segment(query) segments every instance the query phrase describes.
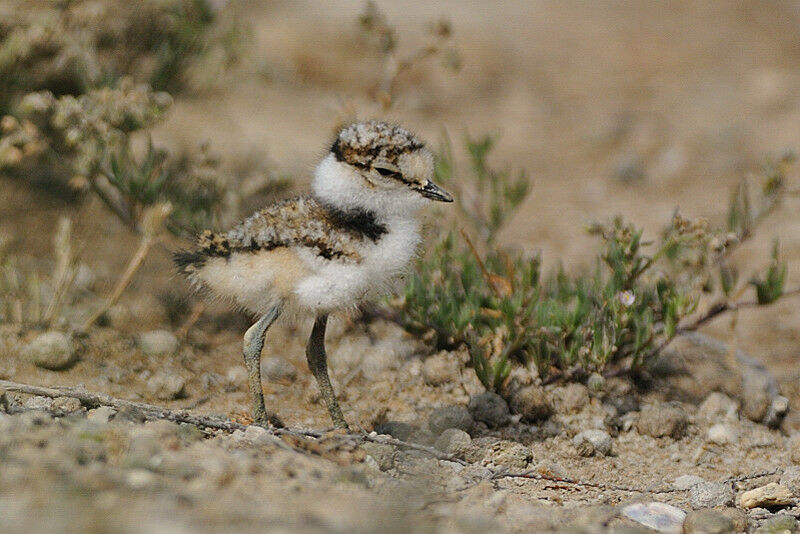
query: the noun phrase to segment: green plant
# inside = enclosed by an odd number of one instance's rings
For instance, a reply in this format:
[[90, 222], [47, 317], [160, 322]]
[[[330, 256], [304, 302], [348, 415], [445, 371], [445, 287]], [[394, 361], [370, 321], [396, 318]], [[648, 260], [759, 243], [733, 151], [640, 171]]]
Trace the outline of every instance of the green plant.
[[[594, 271], [570, 276], [562, 270], [542, 277], [540, 258], [503, 253], [492, 244], [496, 232], [525, 196], [528, 187], [508, 178], [514, 175], [491, 170], [486, 160], [491, 143], [467, 140], [467, 150], [471, 154], [473, 174], [463, 187], [481, 191], [482, 209], [475, 209], [469, 218], [484, 241], [477, 248], [465, 232], [448, 232], [421, 261], [396, 305], [400, 308], [399, 320], [408, 329], [424, 336], [438, 348], [453, 348], [464, 343], [469, 349], [473, 369], [485, 388], [503, 393], [513, 364], [523, 364], [543, 380], [580, 378], [594, 372], [617, 372], [647, 365], [678, 333], [695, 328], [721, 313], [745, 306], [769, 304], [784, 295], [786, 267], [779, 261], [777, 243], [764, 277], [750, 280], [756, 291], [756, 302], [737, 300], [747, 287], [739, 285], [735, 270], [728, 265], [729, 254], [741, 241], [752, 236], [754, 228], [781, 198], [784, 172], [768, 171], [761, 197], [754, 203], [742, 186], [734, 199], [735, 225], [723, 231], [711, 231], [705, 219], [688, 220], [676, 213], [657, 241], [646, 242], [640, 229], [618, 217], [609, 223], [590, 225], [589, 232], [602, 240]], [[454, 173], [449, 147], [436, 168], [444, 184]], [[714, 279], [719, 279], [723, 294], [715, 298]]]

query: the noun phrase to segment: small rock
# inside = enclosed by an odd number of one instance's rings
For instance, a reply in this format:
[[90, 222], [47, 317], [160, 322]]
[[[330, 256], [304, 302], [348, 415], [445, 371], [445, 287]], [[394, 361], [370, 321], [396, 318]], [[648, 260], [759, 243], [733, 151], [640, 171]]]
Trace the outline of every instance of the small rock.
[[39, 335], [30, 342], [24, 349], [25, 354], [36, 366], [55, 371], [64, 370], [72, 366], [77, 360], [77, 355], [71, 337], [65, 333], [54, 331], [49, 331]]
[[397, 439], [407, 442], [412, 435], [419, 431], [419, 427], [408, 423], [396, 421], [388, 421], [377, 425], [376, 425], [374, 429], [378, 434], [389, 435]]
[[699, 418], [709, 422], [713, 422], [721, 420], [736, 420], [739, 407], [739, 403], [721, 392], [711, 392], [699, 406], [697, 414]]
[[740, 505], [744, 508], [754, 508], [758, 507], [767, 508], [771, 508], [785, 506], [792, 504], [793, 500], [791, 491], [786, 487], [780, 484], [774, 482], [764, 486], [742, 493], [740, 499]]
[[688, 419], [686, 412], [677, 405], [663, 404], [657, 406], [653, 405], [645, 406], [642, 410], [636, 425], [639, 433], [655, 437], [662, 437], [669, 436], [675, 439], [679, 439], [685, 435]]
[[522, 420], [528, 422], [535, 422], [544, 420], [551, 416], [554, 411], [554, 407], [552, 399], [549, 394], [541, 388], [534, 386], [526, 386], [513, 393], [510, 400], [510, 407], [513, 412], [520, 415]]
[[651, 502], [647, 503], [637, 503], [626, 506], [622, 509], [622, 514], [626, 517], [658, 532], [666, 534], [680, 534], [682, 531], [682, 526], [686, 516], [686, 513], [675, 507], [664, 503], [656, 502]]
[[734, 532], [734, 525], [732, 520], [722, 513], [709, 509], [703, 509], [690, 512], [686, 517], [683, 526], [683, 534], [728, 534]]
[[106, 424], [109, 420], [118, 412], [114, 408], [107, 406], [102, 406], [95, 409], [89, 410], [87, 417], [88, 420], [93, 422]]
[[719, 445], [724, 445], [734, 443], [738, 440], [738, 432], [729, 424], [718, 423], [709, 428], [708, 433], [708, 440]]
[[789, 410], [789, 399], [784, 396], [778, 395], [772, 399], [767, 414], [762, 422], [770, 428], [779, 428]]
[[601, 374], [597, 373], [592, 373], [588, 378], [586, 384], [587, 388], [591, 391], [597, 393], [602, 392], [605, 388], [605, 378]]
[[573, 439], [572, 443], [576, 448], [580, 456], [588, 457], [597, 454], [597, 455], [606, 456], [611, 452], [612, 444], [612, 438], [608, 433], [602, 430], [596, 430], [592, 429], [583, 431], [576, 435]]
[[365, 453], [374, 460], [381, 471], [386, 471], [395, 466], [396, 451], [394, 447], [388, 444], [369, 442], [364, 442], [361, 446]]
[[150, 356], [167, 355], [173, 354], [177, 351], [179, 344], [178, 338], [172, 332], [165, 330], [156, 330], [145, 332], [138, 335], [136, 340], [139, 347], [145, 354]]
[[297, 376], [297, 369], [289, 362], [279, 356], [272, 356], [261, 359], [261, 372], [263, 377], [272, 382], [289, 381], [294, 381]]
[[797, 532], [797, 521], [794, 517], [784, 514], [779, 514], [763, 521], [755, 532], [757, 534], [792, 534]]
[[156, 398], [162, 400], [172, 400], [180, 398], [184, 395], [185, 381], [180, 375], [172, 372], [162, 370], [155, 373], [148, 383], [148, 388], [151, 394]]
[[698, 484], [705, 482], [704, 478], [694, 475], [683, 475], [676, 478], [673, 483], [673, 488], [680, 491], [687, 490]]
[[440, 351], [440, 352], [425, 359], [422, 368], [422, 377], [426, 384], [436, 386], [452, 382], [457, 382], [460, 377], [460, 361], [447, 351]]
[[474, 420], [482, 422], [491, 428], [496, 428], [506, 425], [510, 420], [510, 412], [506, 401], [494, 392], [484, 392], [471, 398], [468, 407], [468, 409]]
[[690, 488], [690, 503], [693, 509], [710, 508], [722, 506], [729, 506], [733, 504], [736, 495], [730, 485], [717, 482], [702, 482], [695, 485]]
[[728, 507], [724, 508], [719, 508], [715, 510], [729, 518], [733, 524], [734, 532], [746, 532], [748, 527], [748, 517], [746, 512], [738, 508], [732, 507]]
[[784, 470], [779, 482], [782, 485], [790, 490], [795, 498], [800, 498], [800, 467], [796, 466], [790, 466]]
[[274, 444], [275, 437], [268, 432], [265, 428], [257, 425], [249, 425], [245, 430], [243, 436], [244, 440], [254, 445], [259, 446]]
[[452, 405], [454, 406], [446, 406], [435, 409], [429, 416], [428, 427], [433, 434], [438, 436], [447, 429], [454, 428], [459, 429], [467, 433], [471, 431], [474, 425], [474, 419], [468, 410], [462, 406]]
[[458, 428], [449, 428], [444, 430], [434, 444], [435, 448], [445, 453], [457, 456], [461, 455], [467, 451], [472, 443], [472, 440], [469, 434]]
[[60, 397], [55, 399], [54, 399], [51, 405], [51, 410], [59, 414], [67, 414], [82, 410], [82, 404], [78, 399], [70, 397]]
[[742, 397], [743, 403], [742, 410], [742, 414], [749, 419], [755, 422], [762, 422], [767, 414], [771, 404], [772, 400], [770, 376], [763, 372], [759, 372], [749, 369], [744, 369], [742, 384]]
[[520, 470], [525, 469], [532, 460], [533, 456], [531, 449], [517, 442], [506, 440], [501, 440], [489, 446], [483, 460], [483, 465], [493, 465], [497, 467], [504, 467], [510, 469]]
[[590, 401], [588, 388], [585, 385], [577, 383], [572, 383], [554, 390], [555, 406], [556, 411], [561, 414], [570, 414], [580, 412]]
[[28, 397], [23, 399], [21, 404], [25, 409], [30, 410], [37, 410], [48, 411], [52, 408], [53, 400], [52, 398], [37, 395], [37, 396]]

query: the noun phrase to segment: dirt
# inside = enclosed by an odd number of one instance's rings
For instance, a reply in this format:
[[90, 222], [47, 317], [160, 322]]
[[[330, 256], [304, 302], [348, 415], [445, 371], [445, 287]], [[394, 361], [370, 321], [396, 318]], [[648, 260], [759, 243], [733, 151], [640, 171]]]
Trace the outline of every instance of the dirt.
[[[384, 115], [370, 95], [381, 65], [356, 32], [360, 1], [327, 6], [309, 2], [235, 4], [253, 27], [246, 60], [212, 91], [180, 99], [154, 141], [173, 147], [193, 146], [208, 139], [231, 168], [255, 152], [264, 156], [278, 175], [298, 176], [297, 190], [307, 186], [309, 173], [343, 116], [384, 116], [408, 126], [437, 146], [446, 131], [454, 141], [488, 132], [497, 134], [496, 165], [528, 169], [534, 191], [500, 237], [504, 246], [525, 250], [542, 249], [547, 267], [561, 263], [574, 272], [586, 267], [597, 245], [582, 232], [585, 222], [622, 213], [654, 235], [676, 209], [723, 224], [731, 187], [787, 147], [800, 148], [800, 50], [796, 41], [797, 7], [789, 2], [728, 2], [722, 1], [648, 4], [408, 2], [380, 5], [399, 29], [401, 53], [422, 42], [425, 22], [442, 14], [451, 18], [465, 67], [455, 76], [432, 64], [419, 67], [401, 81], [394, 109]], [[70, 414], [46, 400], [8, 393], [0, 421], [0, 531], [148, 532], [219, 531], [552, 531], [602, 532], [633, 525], [621, 512], [631, 502], [661, 501], [691, 511], [692, 490], [675, 490], [674, 479], [692, 474], [733, 488], [737, 499], [721, 508], [734, 509], [742, 492], [777, 480], [800, 456], [791, 435], [800, 429], [800, 418], [792, 409], [777, 429], [744, 417], [751, 395], [742, 378], [755, 368], [735, 361], [726, 351], [689, 343], [675, 346], [671, 373], [653, 382], [608, 380], [583, 403], [555, 402], [555, 413], [546, 421], [512, 423], [494, 430], [480, 423], [470, 430], [473, 448], [450, 461], [400, 446], [379, 450], [344, 445], [335, 437], [277, 441], [253, 429], [250, 434], [215, 432], [116, 413], [106, 422], [82, 408]], [[4, 326], [0, 334], [0, 378], [23, 383], [70, 386], [246, 422], [250, 405], [240, 351], [247, 318], [212, 304], [171, 355], [146, 355], [136, 341], [139, 333], [160, 329], [176, 332], [193, 300], [172, 269], [168, 254], [182, 243], [176, 240], [157, 246], [105, 325], [76, 340], [79, 362], [63, 372], [33, 366], [22, 349], [37, 333]], [[367, 324], [342, 318], [332, 325], [328, 339], [333, 379], [351, 426], [368, 434], [388, 422], [408, 422], [418, 430], [402, 439], [431, 446], [436, 437], [425, 431], [430, 412], [449, 405], [464, 406], [483, 389], [458, 353], [459, 373], [429, 386], [422, 368], [431, 349], [394, 325], [380, 320]], [[51, 240], [58, 216], [70, 215], [96, 284], [66, 309], [74, 323], [99, 307], [138, 241], [95, 202], [76, 204], [0, 175], [0, 230], [16, 236], [13, 250], [29, 266], [52, 268]], [[729, 315], [704, 328], [704, 334], [735, 346], [764, 366], [793, 407], [800, 406], [800, 374], [796, 362], [800, 310], [793, 299], [766, 308], [739, 311], [734, 330]], [[264, 385], [267, 402], [292, 429], [328, 430], [330, 422], [304, 362], [303, 349], [311, 325], [282, 323], [269, 332], [264, 357], [280, 357], [297, 371]], [[775, 237], [790, 267], [788, 287], [800, 284], [800, 216], [792, 196], [734, 257], [744, 279], [761, 266]], [[674, 436], [652, 437], [637, 423], [646, 406], [666, 407], [666, 402], [686, 415], [685, 429]], [[508, 467], [593, 483], [602, 487], [501, 476], [503, 439], [528, 448], [530, 461]], [[604, 429], [613, 439], [610, 456], [581, 456], [571, 438], [587, 429]], [[149, 384], [158, 372], [177, 376], [186, 383], [177, 400], [158, 400]], [[740, 406], [709, 420], [697, 408], [716, 389]], [[797, 506], [746, 511], [750, 531], [776, 513], [799, 515]], [[726, 425], [734, 440], [716, 444], [708, 435], [714, 425]], [[733, 483], [734, 478], [765, 472], [773, 474]], [[557, 399], [567, 395], [559, 385], [548, 392]], [[466, 169], [465, 154], [457, 154], [459, 169]]]

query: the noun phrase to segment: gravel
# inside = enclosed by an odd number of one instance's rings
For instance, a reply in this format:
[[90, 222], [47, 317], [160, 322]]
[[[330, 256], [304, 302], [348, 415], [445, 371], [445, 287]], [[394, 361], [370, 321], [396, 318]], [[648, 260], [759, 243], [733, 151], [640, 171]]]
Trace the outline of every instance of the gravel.
[[459, 429], [467, 433], [471, 431], [475, 422], [469, 410], [462, 406], [453, 405], [438, 408], [432, 411], [429, 417], [428, 426], [431, 432], [437, 436], [446, 430], [452, 428]]
[[56, 331], [49, 331], [36, 336], [24, 349], [25, 355], [37, 366], [46, 369], [56, 371], [64, 370], [70, 368], [77, 360], [77, 354], [71, 337], [67, 334]]
[[675, 439], [679, 439], [685, 435], [688, 422], [688, 417], [686, 413], [680, 406], [667, 404], [657, 405], [649, 405], [644, 407], [641, 412], [636, 426], [639, 433], [653, 437], [664, 437], [669, 436]]
[[509, 423], [510, 419], [510, 413], [508, 405], [504, 399], [497, 394], [492, 392], [484, 392], [471, 398], [469, 402], [468, 409], [474, 420], [485, 423], [488, 427], [493, 428], [502, 427]]
[[729, 484], [725, 484], [717, 482], [701, 482], [691, 487], [690, 492], [690, 503], [693, 509], [708, 508], [733, 505], [735, 497], [735, 493]]

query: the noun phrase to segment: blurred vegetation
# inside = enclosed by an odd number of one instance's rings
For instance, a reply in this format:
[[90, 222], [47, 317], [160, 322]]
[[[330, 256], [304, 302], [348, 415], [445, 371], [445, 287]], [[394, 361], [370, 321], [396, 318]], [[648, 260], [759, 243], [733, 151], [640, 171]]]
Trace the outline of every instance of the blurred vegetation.
[[[244, 36], [240, 25], [228, 15], [224, 2], [208, 0], [143, 0], [135, 3], [116, 0], [9, 0], [0, 6], [0, 172], [41, 187], [49, 193], [73, 198], [97, 198], [140, 239], [140, 245], [103, 306], [84, 326], [88, 327], [118, 299], [165, 228], [182, 236], [192, 235], [201, 228], [228, 224], [237, 217], [243, 189], [250, 194], [273, 185], [266, 172], [257, 181], [249, 167], [233, 176], [220, 173], [220, 161], [205, 144], [198, 151], [175, 154], [152, 144], [149, 131], [165, 118], [176, 95], [204, 88], [220, 78], [220, 74], [236, 62]], [[0, 292], [4, 308], [1, 317], [12, 322], [50, 324], [60, 306], [58, 291], [43, 311], [37, 275], [22, 275], [15, 259], [5, 254], [2, 259], [3, 279]], [[56, 273], [51, 283], [60, 289], [71, 277]], [[63, 265], [61, 248], [56, 247], [56, 264]], [[238, 187], [243, 180], [248, 181], [246, 189]]]
[[226, 18], [222, 3], [205, 0], [146, 0], [139, 2], [72, 0], [3, 3], [0, 13], [0, 59], [0, 113], [6, 114], [0, 123], [0, 170], [35, 182], [42, 181], [49, 191], [70, 191], [75, 195], [94, 194], [133, 231], [142, 234], [142, 214], [152, 205], [168, 203], [174, 208], [166, 224], [171, 231], [187, 235], [202, 227], [221, 225], [236, 217], [238, 177], [222, 176], [218, 161], [205, 146], [197, 153], [173, 155], [149, 142], [145, 153], [135, 149], [146, 142], [149, 130], [164, 118], [179, 91], [200, 88], [200, 72], [211, 79], [235, 62], [243, 34], [239, 25]]
[[729, 228], [713, 231], [705, 219], [687, 220], [676, 212], [658, 240], [645, 242], [642, 230], [620, 217], [606, 224], [594, 224], [587, 230], [601, 240], [594, 271], [571, 276], [562, 269], [546, 275], [541, 272], [541, 256], [507, 253], [496, 247], [494, 238], [529, 192], [525, 173], [494, 170], [488, 160], [493, 143], [489, 137], [476, 141], [467, 137], [464, 146], [471, 163], [470, 173], [457, 174], [450, 142], [445, 144], [437, 163], [436, 176], [442, 182], [454, 187], [456, 173], [461, 181], [456, 196], [463, 219], [468, 221], [479, 241], [474, 243], [466, 231], [443, 230], [444, 237], [421, 259], [400, 300], [395, 301], [403, 326], [428, 339], [439, 349], [467, 344], [474, 369], [485, 388], [503, 393], [514, 365], [523, 365], [543, 381], [586, 378], [592, 373], [636, 370], [649, 363], [679, 332], [693, 329], [721, 313], [744, 306], [771, 303], [783, 296], [786, 268], [779, 258], [777, 244], [765, 275], [750, 280], [756, 291], [757, 301], [741, 301], [748, 284], [741, 284], [728, 261], [731, 252], [754, 233], [755, 226], [772, 210], [785, 191], [784, 183], [789, 157], [767, 168], [760, 196], [753, 200], [746, 185], [740, 185], [730, 206]]

